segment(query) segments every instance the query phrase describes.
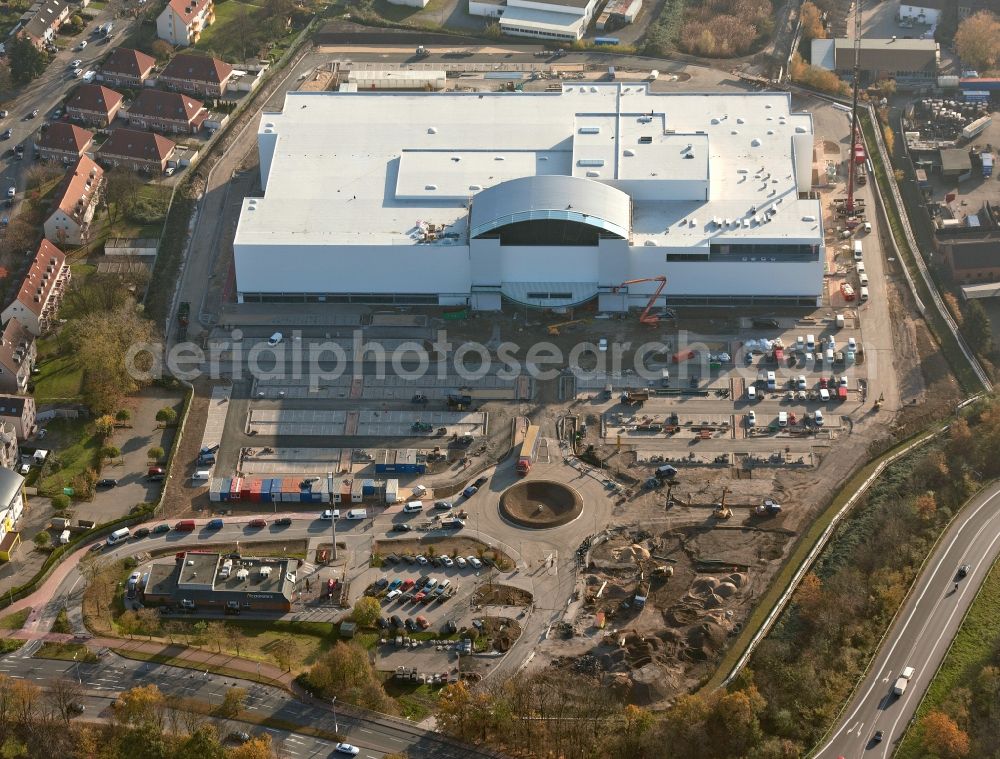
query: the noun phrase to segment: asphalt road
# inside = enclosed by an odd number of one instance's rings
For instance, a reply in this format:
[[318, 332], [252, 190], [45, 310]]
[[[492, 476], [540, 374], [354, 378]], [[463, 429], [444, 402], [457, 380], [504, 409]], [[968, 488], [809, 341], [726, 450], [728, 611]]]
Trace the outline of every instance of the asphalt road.
[[[878, 654], [829, 740], [815, 755], [816, 759], [858, 758], [885, 759], [890, 756], [916, 710], [979, 588], [1000, 551], [1000, 485], [996, 485], [980, 495], [959, 515], [930, 558]], [[892, 695], [894, 683], [906, 666], [916, 670], [901, 697]], [[957, 578], [957, 568], [964, 563], [971, 567], [965, 579]], [[876, 742], [873, 735], [880, 730], [884, 731], [883, 741]]]
[[[454, 747], [439, 741], [433, 733], [393, 721], [353, 715], [340, 709], [336, 715], [330, 709], [294, 701], [282, 690], [239, 679], [199, 673], [186, 669], [126, 659], [110, 653], [95, 663], [81, 664], [64, 661], [30, 658], [32, 647], [29, 642], [21, 651], [0, 660], [0, 672], [14, 678], [28, 679], [40, 684], [59, 678], [77, 679], [86, 694], [82, 700], [86, 707], [85, 717], [89, 719], [108, 717], [107, 709], [120, 692], [152, 682], [165, 694], [197, 700], [215, 706], [220, 705], [229, 687], [244, 687], [248, 693], [244, 708], [258, 718], [273, 718], [343, 735], [345, 740], [362, 749], [359, 756], [365, 759], [379, 759], [387, 753], [404, 752], [409, 756], [457, 759], [476, 755], [471, 749]], [[286, 730], [281, 730], [235, 720], [211, 718], [221, 737], [238, 730], [254, 735], [268, 732], [281, 755], [297, 759], [342, 756], [334, 751], [334, 742]]]

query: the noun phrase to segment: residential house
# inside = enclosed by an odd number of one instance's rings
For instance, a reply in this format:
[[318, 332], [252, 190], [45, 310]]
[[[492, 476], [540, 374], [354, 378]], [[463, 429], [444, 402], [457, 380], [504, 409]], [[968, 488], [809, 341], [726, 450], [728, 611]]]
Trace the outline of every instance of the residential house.
[[101, 127], [108, 127], [114, 119], [122, 105], [123, 97], [120, 93], [101, 85], [85, 85], [79, 86], [66, 104], [66, 111], [69, 118], [78, 120]]
[[[64, 253], [52, 243], [43, 239], [14, 301], [0, 314], [0, 318], [5, 323], [12, 319], [17, 319], [29, 333], [37, 337], [48, 331], [57, 315], [60, 304], [71, 278], [71, 270]], [[17, 392], [17, 390], [8, 390], [0, 385], [0, 390], [8, 392]]]
[[12, 430], [18, 440], [25, 440], [34, 436], [37, 430], [36, 423], [36, 409], [35, 400], [31, 396], [9, 395], [0, 395], [0, 423]]
[[234, 73], [233, 67], [220, 59], [207, 56], [191, 54], [181, 54], [174, 57], [165, 67], [158, 77], [158, 84], [164, 88], [188, 93], [217, 98], [224, 95], [228, 84]]
[[14, 530], [23, 513], [25, 505], [24, 484], [24, 478], [12, 470], [5, 468], [0, 468], [0, 559], [10, 561], [20, 543], [20, 533]]
[[103, 169], [87, 156], [81, 156], [75, 165], [68, 172], [55, 197], [54, 209], [44, 223], [44, 233], [46, 238], [60, 246], [70, 245], [82, 245], [90, 240], [90, 227], [97, 205], [103, 180]]
[[27, 392], [27, 387], [37, 354], [34, 336], [15, 318], [11, 318], [7, 322], [0, 337], [0, 392], [16, 394]]
[[13, 425], [4, 421], [0, 421], [0, 468], [6, 468], [16, 471], [20, 466], [20, 453], [17, 435]]
[[196, 133], [208, 117], [208, 112], [203, 103], [187, 95], [151, 89], [145, 89], [135, 100], [129, 108], [126, 116], [131, 127], [167, 132], [184, 133]]
[[187, 46], [195, 44], [199, 39], [203, 30], [215, 21], [214, 5], [213, 0], [170, 0], [157, 19], [157, 36], [175, 46]]
[[120, 47], [115, 49], [107, 59], [102, 63], [99, 75], [101, 82], [108, 85], [126, 88], [141, 88], [155, 66], [155, 59], [151, 56], [133, 49]]
[[60, 162], [68, 164], [73, 163], [91, 149], [94, 135], [91, 131], [66, 122], [57, 121], [50, 124], [49, 128], [41, 133], [41, 137], [35, 144], [36, 155], [43, 160]]
[[173, 154], [176, 146], [174, 142], [160, 135], [151, 132], [128, 129], [116, 129], [97, 152], [97, 158], [103, 165], [112, 167], [123, 166], [134, 170], [161, 173], [166, 169], [167, 162]]
[[17, 36], [30, 39], [36, 47], [41, 48], [46, 44], [51, 42], [57, 30], [70, 13], [71, 3], [66, 0], [44, 0], [33, 5], [21, 19], [14, 32]]

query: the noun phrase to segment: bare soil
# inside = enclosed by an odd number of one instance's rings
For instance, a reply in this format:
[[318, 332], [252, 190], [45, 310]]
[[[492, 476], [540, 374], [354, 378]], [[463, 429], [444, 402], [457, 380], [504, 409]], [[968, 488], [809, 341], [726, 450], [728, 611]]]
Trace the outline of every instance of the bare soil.
[[526, 606], [532, 604], [533, 596], [529, 591], [508, 585], [484, 583], [478, 587], [472, 597], [472, 603], [480, 605]]
[[576, 490], [564, 484], [546, 480], [527, 480], [516, 484], [507, 489], [500, 497], [500, 513], [507, 519], [517, 525], [531, 529], [540, 529], [564, 525], [576, 519], [583, 512], [583, 500]]

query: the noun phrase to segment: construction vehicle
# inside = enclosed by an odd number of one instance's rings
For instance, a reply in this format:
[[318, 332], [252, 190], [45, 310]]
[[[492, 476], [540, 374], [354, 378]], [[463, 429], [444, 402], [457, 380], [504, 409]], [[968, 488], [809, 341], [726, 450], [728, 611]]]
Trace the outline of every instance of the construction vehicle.
[[587, 319], [576, 319], [562, 322], [548, 326], [548, 334], [551, 336], [559, 336], [561, 328], [577, 324], [585, 323]]
[[626, 390], [621, 396], [621, 400], [625, 405], [632, 406], [640, 406], [649, 399], [649, 392], [646, 390]]
[[756, 515], [761, 516], [777, 516], [781, 511], [782, 506], [772, 499], [766, 499], [754, 509]]
[[723, 491], [721, 501], [713, 505], [713, 517], [722, 520], [729, 520], [732, 516], [732, 510], [725, 505], [726, 497], [728, 493], [728, 488], [723, 488]]
[[450, 394], [447, 397], [447, 407], [452, 410], [463, 411], [468, 409], [472, 404], [473, 399], [470, 395]]
[[880, 394], [879, 398], [875, 402], [874, 406], [875, 410], [879, 410], [884, 402], [884, 394]]
[[660, 315], [651, 313], [654, 306], [666, 285], [666, 277], [661, 275], [657, 277], [635, 279], [626, 281], [617, 287], [613, 288], [613, 292], [617, 293], [623, 288], [629, 285], [647, 282], [658, 282], [659, 284], [639, 318], [639, 322], [651, 326], [656, 326], [660, 320]]
[[858, 108], [859, 89], [860, 85], [862, 24], [862, 0], [856, 0], [854, 7], [855, 21], [853, 45], [854, 49], [852, 102], [851, 117], [851, 143], [852, 147], [848, 162], [847, 198], [844, 207], [848, 215], [853, 215], [856, 209], [855, 192], [859, 169], [865, 162], [867, 157], [859, 119]]

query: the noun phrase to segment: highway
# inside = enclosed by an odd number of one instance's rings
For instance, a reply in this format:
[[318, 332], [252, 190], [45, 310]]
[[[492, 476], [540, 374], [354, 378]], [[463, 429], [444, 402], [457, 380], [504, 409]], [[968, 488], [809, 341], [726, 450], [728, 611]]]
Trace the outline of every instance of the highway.
[[[423, 756], [456, 759], [476, 755], [473, 749], [443, 744], [433, 733], [392, 720], [361, 716], [339, 707], [336, 716], [330, 708], [300, 703], [281, 690], [247, 681], [158, 664], [129, 660], [107, 652], [99, 662], [82, 664], [64, 661], [30, 658], [37, 644], [28, 643], [22, 650], [0, 660], [0, 673], [15, 678], [27, 679], [41, 685], [58, 678], [77, 680], [84, 690], [85, 719], [107, 718], [107, 709], [121, 691], [154, 682], [164, 694], [200, 701], [213, 706], [220, 705], [228, 688], [238, 686], [248, 691], [243, 708], [257, 719], [272, 718], [288, 723], [304, 725], [333, 734], [340, 733], [345, 740], [359, 747], [363, 759], [379, 759], [387, 753], [404, 752], [413, 757]], [[252, 735], [268, 732], [280, 755], [299, 759], [337, 756], [333, 741], [230, 719], [212, 718], [221, 737], [235, 731], [244, 731]]]
[[[979, 495], [958, 515], [930, 558], [865, 677], [827, 742], [813, 755], [819, 759], [857, 759], [861, 758], [888, 759], [914, 714], [979, 588], [1000, 551], [1000, 487], [998, 483]], [[916, 670], [901, 697], [892, 694], [894, 684], [905, 666]], [[970, 565], [966, 578], [958, 578], [957, 571], [962, 564]], [[885, 731], [880, 743], [874, 737], [878, 730]]]

